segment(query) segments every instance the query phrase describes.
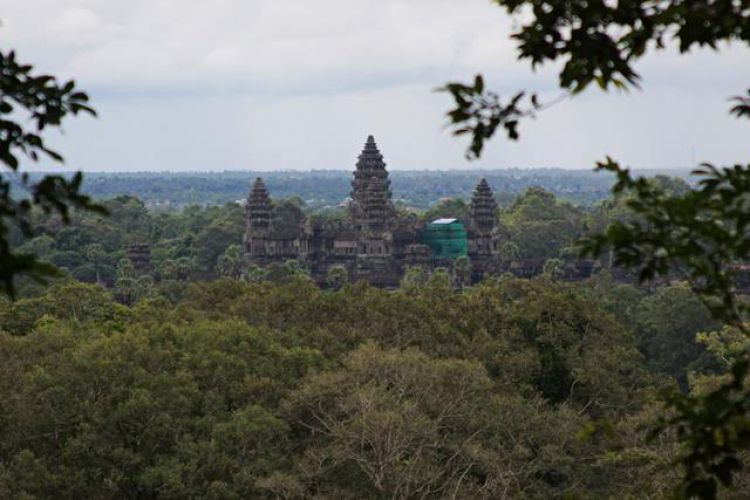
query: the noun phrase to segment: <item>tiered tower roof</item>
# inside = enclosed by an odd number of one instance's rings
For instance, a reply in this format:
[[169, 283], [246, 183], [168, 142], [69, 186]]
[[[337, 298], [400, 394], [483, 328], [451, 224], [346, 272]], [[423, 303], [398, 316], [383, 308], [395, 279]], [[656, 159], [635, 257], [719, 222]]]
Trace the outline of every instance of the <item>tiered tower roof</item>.
[[491, 231], [496, 225], [498, 220], [497, 215], [497, 205], [492, 191], [486, 180], [483, 177], [473, 192], [470, 208], [471, 226], [480, 231]]
[[378, 179], [382, 185], [377, 188], [379, 190], [384, 190], [387, 196], [387, 201], [390, 201], [390, 182], [383, 157], [378, 148], [373, 136], [370, 135], [361, 154], [359, 155], [354, 176], [352, 196], [352, 213], [356, 219], [365, 215], [361, 212], [369, 185], [373, 179]]
[[271, 200], [267, 190], [262, 180], [259, 176], [255, 181], [251, 190], [246, 207], [248, 221], [253, 229], [268, 229], [271, 223], [272, 209]]

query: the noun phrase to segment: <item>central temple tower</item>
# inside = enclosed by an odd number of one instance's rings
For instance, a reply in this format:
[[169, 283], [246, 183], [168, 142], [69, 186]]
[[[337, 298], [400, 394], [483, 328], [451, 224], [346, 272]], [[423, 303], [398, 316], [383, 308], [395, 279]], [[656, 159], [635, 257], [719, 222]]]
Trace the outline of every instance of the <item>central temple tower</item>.
[[394, 242], [393, 231], [396, 220], [386, 165], [372, 135], [367, 138], [365, 146], [357, 161], [352, 185], [353, 189], [351, 196], [350, 213], [352, 224], [357, 232], [357, 254], [355, 272], [355, 277], [380, 286], [394, 286], [398, 284], [400, 271], [394, 257]]
[[468, 251], [469, 257], [473, 265], [473, 272], [475, 279], [480, 279], [484, 275], [496, 271], [496, 258], [498, 242], [498, 207], [491, 189], [486, 180], [482, 178], [476, 187], [471, 199], [470, 210]]
[[352, 184], [353, 190], [351, 194], [350, 215], [355, 225], [359, 228], [364, 226], [367, 218], [366, 209], [368, 198], [372, 201], [372, 193], [368, 193], [372, 184], [376, 185], [375, 190], [386, 197], [383, 216], [387, 219], [395, 212], [391, 199], [390, 182], [383, 157], [378, 148], [373, 136], [369, 135], [367, 139], [365, 146], [357, 161]]

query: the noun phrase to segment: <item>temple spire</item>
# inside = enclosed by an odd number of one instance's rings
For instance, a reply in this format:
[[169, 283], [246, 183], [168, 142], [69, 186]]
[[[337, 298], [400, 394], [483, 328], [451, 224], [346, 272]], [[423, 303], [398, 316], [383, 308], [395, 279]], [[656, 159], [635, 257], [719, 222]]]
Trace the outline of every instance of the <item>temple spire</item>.
[[497, 205], [492, 191], [485, 178], [482, 178], [473, 193], [470, 207], [471, 225], [473, 229], [483, 232], [491, 231], [497, 223]]
[[271, 200], [267, 190], [263, 182], [262, 178], [258, 177], [255, 181], [251, 190], [246, 207], [246, 215], [249, 225], [253, 229], [268, 229], [270, 226], [272, 210]]
[[355, 220], [360, 220], [364, 217], [363, 208], [368, 188], [373, 179], [377, 179], [382, 186], [378, 186], [378, 190], [384, 190], [390, 199], [390, 183], [383, 156], [380, 152], [373, 136], [369, 135], [363, 150], [358, 159], [352, 184], [353, 190], [351, 195], [352, 199], [351, 209], [352, 215]]

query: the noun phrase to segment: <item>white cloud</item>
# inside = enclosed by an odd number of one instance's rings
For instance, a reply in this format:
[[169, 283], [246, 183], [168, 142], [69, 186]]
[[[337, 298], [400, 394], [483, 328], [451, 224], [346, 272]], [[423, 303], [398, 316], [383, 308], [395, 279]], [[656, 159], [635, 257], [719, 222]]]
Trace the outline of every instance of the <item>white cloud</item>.
[[[216, 75], [234, 78], [240, 83], [275, 84], [286, 79], [310, 77], [319, 82], [354, 75], [411, 73], [415, 70], [463, 66], [463, 51], [473, 51], [468, 64], [495, 66], [502, 56], [507, 64], [513, 59], [501, 16], [483, 0], [412, 0], [408, 1], [356, 0], [219, 0], [210, 2], [193, 0], [130, 0], [124, 3], [113, 0], [74, 0], [65, 2], [46, 0], [0, 1], [9, 38], [16, 45], [30, 48], [32, 52], [54, 54], [54, 69], [99, 84], [118, 86], [137, 84], [187, 85], [211, 83]], [[505, 51], [477, 57], [477, 37], [494, 47], [506, 46]]]

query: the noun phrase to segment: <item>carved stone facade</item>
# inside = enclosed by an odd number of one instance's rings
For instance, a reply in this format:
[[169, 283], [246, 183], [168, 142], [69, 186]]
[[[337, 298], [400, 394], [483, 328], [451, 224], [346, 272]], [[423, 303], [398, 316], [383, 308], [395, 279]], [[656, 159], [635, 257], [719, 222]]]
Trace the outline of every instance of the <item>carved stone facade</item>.
[[[446, 264], [431, 257], [430, 247], [421, 243], [420, 238], [424, 224], [413, 217], [399, 215], [394, 207], [386, 165], [373, 137], [369, 136], [356, 164], [348, 216], [344, 222], [336, 223], [309, 219], [304, 221], [294, 235], [275, 226], [271, 198], [261, 178], [256, 179], [248, 197], [246, 207], [246, 232], [243, 240], [247, 262], [262, 266], [296, 258], [320, 283], [324, 282], [328, 269], [337, 264], [345, 266], [351, 281], [365, 280], [376, 286], [397, 287], [407, 266], [417, 265], [430, 268]], [[472, 197], [470, 221], [466, 221], [468, 228], [468, 254], [475, 280], [498, 270], [497, 250], [500, 245], [497, 227], [497, 206], [489, 186], [483, 178]]]

